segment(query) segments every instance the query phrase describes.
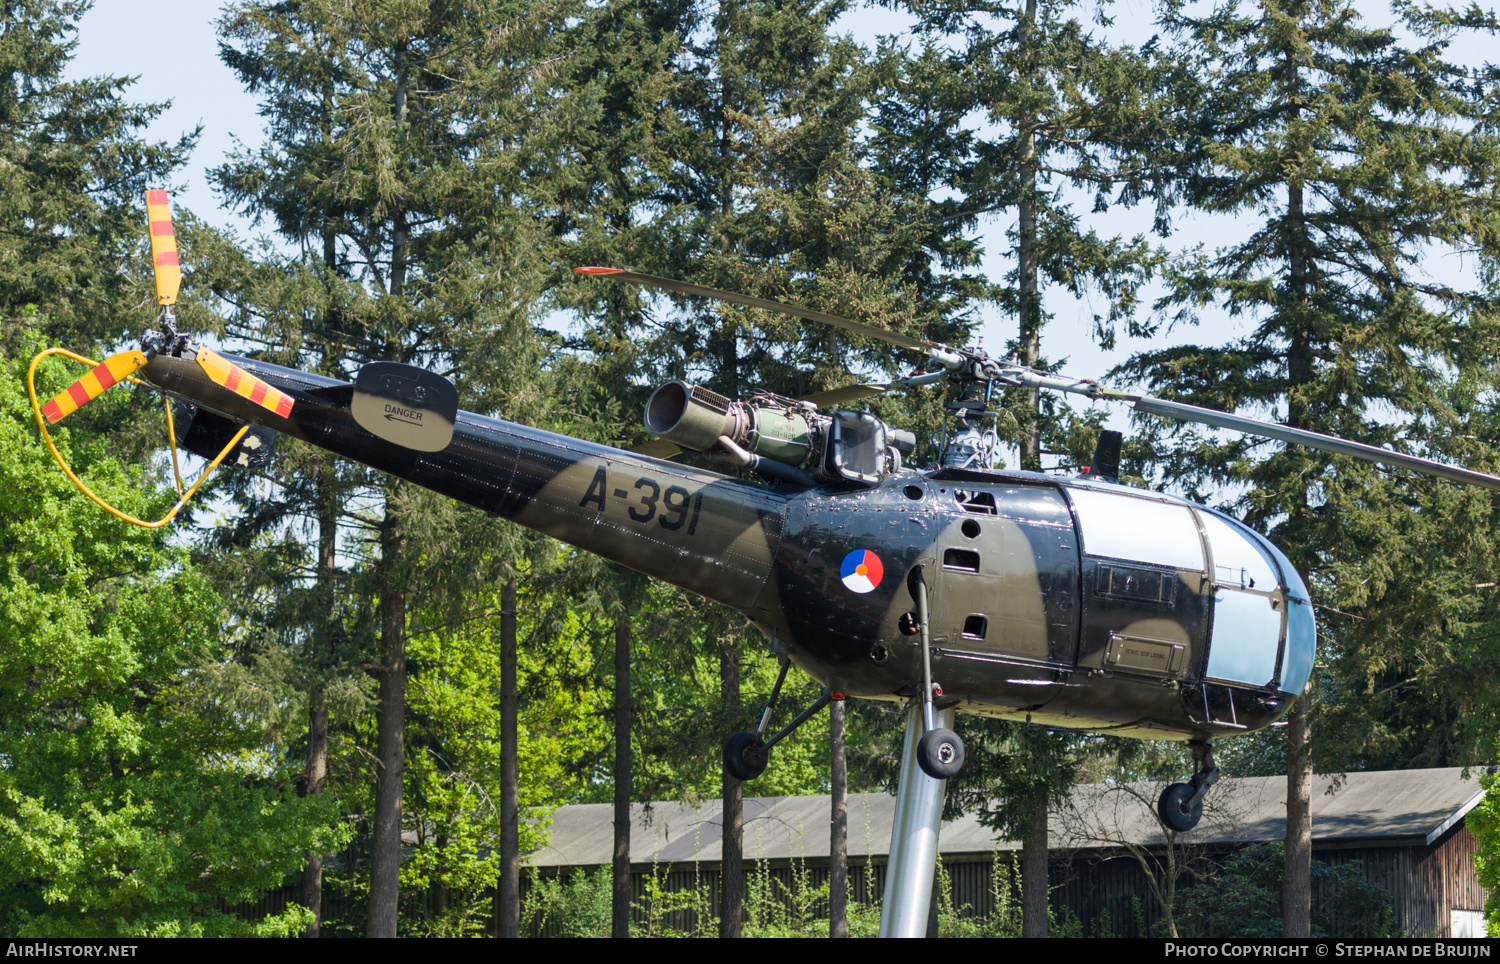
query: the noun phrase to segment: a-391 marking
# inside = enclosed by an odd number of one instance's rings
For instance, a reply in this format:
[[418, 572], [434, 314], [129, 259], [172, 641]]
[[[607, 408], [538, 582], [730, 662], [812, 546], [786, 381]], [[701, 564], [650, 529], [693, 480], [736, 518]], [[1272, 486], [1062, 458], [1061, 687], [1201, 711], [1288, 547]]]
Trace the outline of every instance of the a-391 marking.
[[685, 486], [673, 484], [663, 488], [657, 480], [647, 476], [636, 477], [630, 490], [618, 487], [611, 490], [608, 485], [606, 466], [600, 465], [579, 504], [582, 508], [594, 503], [601, 514], [606, 508], [606, 492], [611, 497], [622, 500], [636, 499], [626, 507], [628, 518], [645, 526], [654, 520], [663, 528], [670, 531], [680, 530], [686, 523], [688, 536], [695, 533], [703, 500], [701, 491], [694, 496]]

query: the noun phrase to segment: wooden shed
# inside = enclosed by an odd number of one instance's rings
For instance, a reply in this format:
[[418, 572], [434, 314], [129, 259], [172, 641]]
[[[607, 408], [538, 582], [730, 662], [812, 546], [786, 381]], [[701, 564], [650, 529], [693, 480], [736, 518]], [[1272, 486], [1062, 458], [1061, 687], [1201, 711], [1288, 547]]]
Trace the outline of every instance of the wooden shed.
[[[1397, 926], [1409, 935], [1481, 936], [1483, 899], [1471, 858], [1477, 846], [1462, 820], [1483, 796], [1477, 780], [1458, 768], [1360, 773], [1316, 779], [1312, 800], [1315, 859], [1335, 864], [1359, 859], [1367, 877], [1389, 890]], [[1077, 788], [1068, 805], [1052, 814], [1053, 908], [1087, 933], [1133, 936], [1159, 919], [1143, 865], [1166, 860], [1170, 846], [1150, 809], [1160, 785], [1088, 785]], [[697, 803], [659, 802], [632, 807], [631, 857], [637, 895], [644, 898], [650, 878], [667, 891], [697, 890], [710, 904], [717, 893], [722, 828], [719, 800]], [[782, 880], [782, 894], [826, 880], [829, 850], [829, 801], [828, 797], [747, 797], [744, 802], [744, 851], [748, 871]], [[1283, 839], [1285, 826], [1285, 777], [1224, 779], [1214, 789], [1202, 825], [1171, 842], [1174, 854], [1221, 859], [1243, 845]], [[1012, 862], [1020, 847], [1016, 842], [998, 840], [971, 815], [943, 824], [939, 843], [953, 905], [986, 917], [1013, 895]], [[612, 807], [607, 804], [562, 807], [553, 817], [549, 845], [529, 855], [529, 863], [545, 876], [609, 865], [613, 841]], [[852, 794], [848, 806], [851, 900], [874, 903], [882, 892], [895, 800], [885, 794]]]

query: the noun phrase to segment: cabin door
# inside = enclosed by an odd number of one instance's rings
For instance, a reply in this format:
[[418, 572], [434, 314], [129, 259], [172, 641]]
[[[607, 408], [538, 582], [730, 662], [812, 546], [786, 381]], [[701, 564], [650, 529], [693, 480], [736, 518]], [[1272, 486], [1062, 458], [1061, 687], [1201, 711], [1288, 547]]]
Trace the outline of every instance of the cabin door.
[[936, 588], [931, 627], [934, 643], [943, 649], [1042, 662], [1071, 663], [1076, 645], [1078, 557], [1071, 517], [1059, 492], [1040, 487], [974, 487], [953, 493], [965, 515], [950, 522], [938, 539], [934, 569]]

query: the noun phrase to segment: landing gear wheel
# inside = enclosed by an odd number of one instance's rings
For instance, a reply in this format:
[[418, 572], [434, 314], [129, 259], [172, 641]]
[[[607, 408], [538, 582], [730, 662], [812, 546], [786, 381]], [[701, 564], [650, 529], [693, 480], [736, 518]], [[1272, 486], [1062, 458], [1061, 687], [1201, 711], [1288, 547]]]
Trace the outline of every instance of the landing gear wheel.
[[961, 770], [965, 757], [964, 743], [952, 729], [940, 728], [927, 732], [920, 740], [917, 749], [917, 761], [922, 770], [930, 777], [941, 780], [954, 776]]
[[1179, 832], [1191, 831], [1200, 822], [1203, 808], [1201, 799], [1190, 807], [1188, 805], [1198, 791], [1189, 783], [1172, 783], [1164, 789], [1159, 799], [1157, 807], [1158, 814], [1163, 823], [1172, 830]]
[[748, 731], [741, 731], [730, 736], [724, 745], [724, 764], [726, 771], [735, 779], [743, 782], [755, 779], [765, 771], [769, 762], [770, 750], [762, 744], [758, 734]]

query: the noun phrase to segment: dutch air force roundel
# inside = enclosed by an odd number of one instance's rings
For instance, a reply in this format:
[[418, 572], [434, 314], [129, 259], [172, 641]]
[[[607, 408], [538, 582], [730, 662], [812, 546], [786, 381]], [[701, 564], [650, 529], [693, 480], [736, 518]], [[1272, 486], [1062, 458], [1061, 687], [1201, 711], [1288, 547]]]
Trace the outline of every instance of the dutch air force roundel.
[[849, 553], [844, 559], [841, 565], [841, 578], [843, 583], [850, 591], [861, 594], [873, 591], [881, 581], [883, 574], [883, 564], [875, 553], [867, 550], [856, 550]]

